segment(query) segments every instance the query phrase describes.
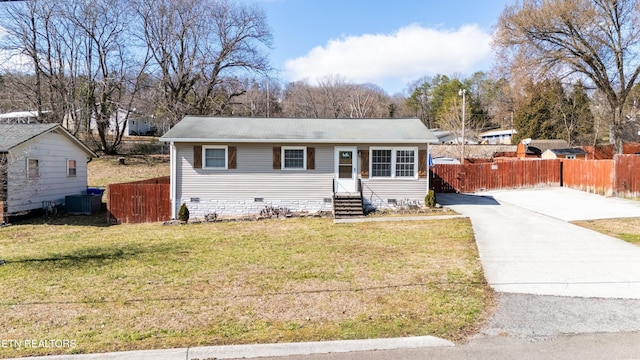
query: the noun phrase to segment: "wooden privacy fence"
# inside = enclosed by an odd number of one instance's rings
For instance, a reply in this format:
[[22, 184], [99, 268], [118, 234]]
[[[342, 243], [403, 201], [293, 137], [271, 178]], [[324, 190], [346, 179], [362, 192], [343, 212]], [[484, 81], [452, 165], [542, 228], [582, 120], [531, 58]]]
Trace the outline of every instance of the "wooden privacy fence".
[[108, 221], [113, 224], [126, 223], [137, 223], [166, 221], [171, 219], [170, 184], [170, 177], [162, 177], [129, 183], [111, 184], [107, 186], [107, 201]]
[[540, 186], [563, 186], [609, 196], [632, 197], [640, 197], [640, 155], [616, 155], [613, 160], [524, 160], [497, 162], [484, 164], [446, 165], [436, 165], [431, 167], [431, 187], [438, 192], [475, 192], [483, 190], [513, 189]]
[[438, 192], [463, 192], [468, 193], [486, 190], [509, 189], [539, 186], [543, 184], [559, 186], [560, 182], [560, 160], [520, 160], [489, 163], [457, 165], [435, 165], [431, 167], [431, 187]]
[[565, 161], [563, 165], [563, 178], [565, 186], [585, 191], [609, 196], [630, 197], [640, 197], [640, 155], [616, 155], [613, 160], [585, 161]]
[[580, 190], [609, 196], [613, 195], [614, 173], [615, 164], [614, 160], [602, 160], [572, 161], [568, 160], [563, 163], [562, 173], [563, 175], [563, 186]]

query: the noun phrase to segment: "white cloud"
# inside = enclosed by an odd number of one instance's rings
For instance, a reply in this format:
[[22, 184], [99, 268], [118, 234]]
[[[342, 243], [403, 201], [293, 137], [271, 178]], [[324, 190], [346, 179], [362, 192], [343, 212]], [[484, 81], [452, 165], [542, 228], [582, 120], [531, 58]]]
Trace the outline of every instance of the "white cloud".
[[[31, 71], [32, 66], [30, 61], [28, 57], [19, 53], [19, 51], [12, 51], [4, 50], [0, 49], [0, 73], [7, 72], [27, 72]], [[0, 26], [0, 43], [6, 38], [7, 34], [6, 30]]]
[[487, 64], [491, 61], [490, 34], [483, 31], [476, 25], [468, 25], [455, 30], [429, 29], [414, 24], [400, 29], [395, 34], [368, 34], [331, 40], [326, 45], [313, 48], [307, 55], [286, 61], [285, 66], [285, 76], [290, 82], [305, 79], [312, 81], [328, 75], [341, 75], [354, 82], [361, 83], [373, 83], [385, 88], [384, 84], [403, 84], [426, 75], [462, 73], [466, 74], [481, 70], [486, 70]]

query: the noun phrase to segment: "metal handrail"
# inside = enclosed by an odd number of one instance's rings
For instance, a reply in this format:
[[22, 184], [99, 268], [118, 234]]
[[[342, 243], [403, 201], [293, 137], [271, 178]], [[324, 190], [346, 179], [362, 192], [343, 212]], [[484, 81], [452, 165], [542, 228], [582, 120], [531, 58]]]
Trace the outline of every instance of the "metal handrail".
[[[369, 199], [373, 199], [374, 197], [374, 196], [379, 199], [381, 203], [384, 203], [384, 199], [383, 199], [379, 196], [365, 183], [362, 183], [361, 181], [361, 186], [364, 186], [367, 190], [371, 192], [371, 198]], [[363, 204], [364, 202], [364, 193], [363, 189], [359, 192], [361, 192], [361, 196], [363, 197]], [[369, 202], [373, 203], [372, 201]]]

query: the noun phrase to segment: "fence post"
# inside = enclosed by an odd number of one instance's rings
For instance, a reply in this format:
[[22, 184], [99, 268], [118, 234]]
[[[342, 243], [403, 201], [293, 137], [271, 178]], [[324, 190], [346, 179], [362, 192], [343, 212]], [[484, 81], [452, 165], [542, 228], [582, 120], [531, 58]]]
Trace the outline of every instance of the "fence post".
[[562, 160], [560, 160], [560, 171], [559, 175], [560, 187], [563, 187], [563, 166], [564, 164]]

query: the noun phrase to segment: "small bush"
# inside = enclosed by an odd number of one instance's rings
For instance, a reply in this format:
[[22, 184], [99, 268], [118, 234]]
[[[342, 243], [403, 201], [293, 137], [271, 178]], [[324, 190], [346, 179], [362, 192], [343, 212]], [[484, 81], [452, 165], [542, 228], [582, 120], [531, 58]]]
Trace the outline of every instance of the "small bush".
[[432, 208], [436, 207], [436, 198], [435, 191], [432, 189], [430, 189], [425, 197], [425, 206]]
[[189, 218], [189, 211], [186, 205], [186, 203], [182, 203], [178, 213], [178, 220], [186, 222], [188, 222]]

